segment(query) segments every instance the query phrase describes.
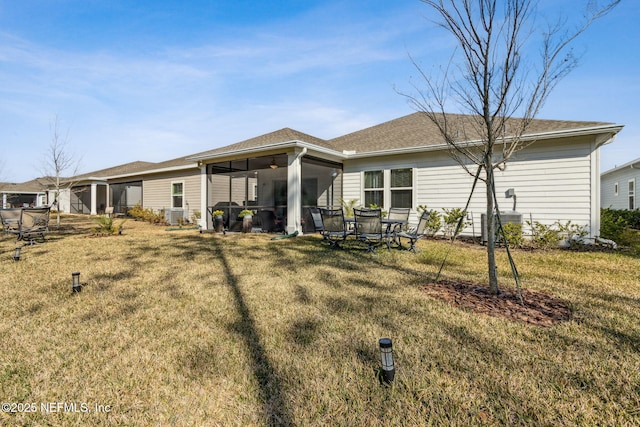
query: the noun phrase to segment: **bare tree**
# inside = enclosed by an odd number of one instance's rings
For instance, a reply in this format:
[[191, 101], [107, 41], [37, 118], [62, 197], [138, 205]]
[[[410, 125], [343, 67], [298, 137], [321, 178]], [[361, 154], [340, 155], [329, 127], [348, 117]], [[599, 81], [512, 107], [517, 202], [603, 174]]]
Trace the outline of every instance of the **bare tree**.
[[[74, 184], [72, 177], [77, 175], [80, 163], [78, 159], [69, 151], [68, 143], [69, 139], [69, 129], [61, 134], [58, 116], [56, 115], [50, 124], [51, 140], [44, 157], [43, 163], [44, 167], [43, 173], [48, 184], [54, 188], [54, 199], [53, 203], [56, 207], [57, 214], [56, 221], [57, 228], [60, 226], [60, 205], [59, 198], [62, 191], [71, 189]], [[67, 177], [63, 175], [69, 173]]]
[[[439, 69], [437, 73], [428, 73], [412, 58], [420, 76], [419, 84], [414, 82], [415, 94], [403, 94], [437, 126], [453, 157], [466, 171], [482, 180], [486, 189], [487, 255], [490, 292], [496, 295], [499, 291], [495, 259], [495, 214], [497, 203], [495, 195], [494, 170], [506, 168], [506, 163], [514, 153], [529, 144], [522, 137], [559, 81], [577, 66], [579, 58], [571, 49], [571, 43], [596, 20], [607, 15], [621, 0], [608, 0], [605, 5], [593, 0], [587, 2], [583, 18], [579, 26], [571, 29], [561, 20], [547, 27], [536, 39], [536, 0], [420, 0], [436, 12], [440, 26], [453, 36], [458, 46], [447, 66]], [[531, 43], [540, 46], [541, 58], [537, 64], [532, 61]], [[446, 109], [455, 104], [465, 116], [446, 114]]]

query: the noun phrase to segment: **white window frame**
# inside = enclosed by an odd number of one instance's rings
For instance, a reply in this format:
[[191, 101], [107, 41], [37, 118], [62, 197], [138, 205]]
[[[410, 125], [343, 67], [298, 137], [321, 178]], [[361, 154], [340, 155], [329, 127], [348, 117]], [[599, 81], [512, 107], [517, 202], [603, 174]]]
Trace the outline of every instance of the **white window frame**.
[[633, 178], [628, 180], [628, 204], [629, 210], [632, 210], [636, 208], [635, 193], [635, 178]]
[[[185, 181], [183, 180], [181, 181], [171, 181], [170, 190], [170, 199], [171, 208], [183, 208], [184, 210], [185, 204]], [[182, 192], [179, 196], [183, 197], [182, 198], [182, 205], [180, 206], [174, 206], [174, 197], [178, 195], [178, 194], [174, 194], [173, 189], [174, 191], [174, 184], [181, 184], [182, 186]]]
[[[362, 201], [363, 207], [366, 200], [366, 192], [370, 191], [373, 192], [373, 191], [377, 192], [382, 191], [383, 205], [388, 201], [388, 195], [386, 189], [387, 184], [389, 179], [388, 170], [382, 169], [371, 169], [373, 170], [362, 171]], [[367, 172], [383, 172], [383, 187], [378, 187], [366, 188], [365, 186], [366, 180], [365, 176]], [[385, 208], [382, 205], [381, 208]], [[365, 206], [366, 207], [370, 206]]]
[[614, 184], [614, 196], [618, 196], [619, 194], [619, 184], [620, 183], [616, 182]]
[[[391, 206], [392, 194], [392, 190], [403, 191], [410, 190], [411, 192], [412, 206], [409, 207], [412, 209], [415, 202], [414, 182], [415, 178], [415, 168], [407, 167], [396, 167], [388, 170], [389, 180], [388, 178], [389, 187], [388, 192], [389, 194], [387, 199], [389, 202], [389, 206], [385, 208], [388, 209], [395, 206]], [[394, 170], [398, 170], [401, 169], [406, 169], [411, 170], [411, 187], [391, 187], [391, 172]]]
[[[391, 208], [391, 195], [392, 191], [391, 182], [391, 171], [399, 169], [410, 169], [412, 172], [412, 178], [411, 187], [393, 187], [393, 190], [412, 190], [412, 204], [415, 205], [416, 199], [415, 190], [416, 168], [412, 167], [393, 167], [384, 169], [382, 168], [362, 171], [361, 178], [361, 198], [363, 206], [366, 200], [365, 195], [366, 191], [382, 191], [383, 197], [383, 204], [382, 209], [387, 210]], [[365, 172], [383, 172], [383, 187], [369, 188], [365, 188]], [[414, 210], [414, 205], [410, 207]]]

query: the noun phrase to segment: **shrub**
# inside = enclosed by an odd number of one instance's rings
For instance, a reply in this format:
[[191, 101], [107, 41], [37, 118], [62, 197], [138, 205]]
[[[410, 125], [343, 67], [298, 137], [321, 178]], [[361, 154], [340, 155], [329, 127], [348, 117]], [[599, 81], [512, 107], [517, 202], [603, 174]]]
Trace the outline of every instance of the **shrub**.
[[96, 234], [105, 234], [109, 235], [116, 234], [121, 234], [125, 220], [120, 221], [120, 223], [116, 224], [113, 218], [105, 215], [101, 215], [94, 219], [97, 225], [93, 230]]
[[524, 242], [523, 231], [523, 224], [509, 222], [502, 225], [507, 245], [511, 248], [522, 247]]
[[534, 247], [542, 249], [548, 249], [557, 247], [560, 239], [560, 235], [554, 224], [554, 225], [546, 225], [536, 221], [533, 222], [527, 221], [527, 224], [531, 227], [532, 233], [532, 243]]
[[[439, 212], [432, 209], [426, 223], [425, 234], [430, 237], [434, 237], [438, 233], [442, 227], [442, 218]], [[416, 209], [420, 218], [424, 212], [429, 210], [428, 209], [427, 205], [418, 205]]]
[[350, 218], [354, 216], [354, 208], [357, 207], [358, 199], [354, 199], [347, 201], [341, 198], [340, 197], [339, 201], [344, 211], [344, 216]]
[[442, 227], [442, 219], [440, 213], [434, 210], [433, 210], [430, 215], [427, 221], [426, 226], [426, 234], [431, 237], [435, 236], [437, 232], [439, 232]]
[[456, 208], [450, 209], [443, 208], [444, 213], [442, 217], [443, 223], [443, 229], [445, 237], [452, 238], [456, 237], [464, 228], [464, 227], [470, 223], [463, 222], [461, 227], [456, 234], [456, 228], [459, 221], [466, 216], [466, 211], [460, 208]]
[[376, 204], [370, 204], [369, 207], [371, 209], [380, 209], [381, 211], [381, 217], [385, 219], [388, 213], [388, 212], [384, 210], [379, 206]]
[[576, 224], [572, 224], [570, 220], [563, 224], [558, 221], [557, 223], [558, 233], [560, 237], [566, 238], [571, 248], [575, 248], [577, 244], [578, 245], [583, 243], [582, 240], [588, 235], [588, 231], [587, 226], [583, 226]]
[[622, 235], [629, 226], [628, 222], [623, 211], [606, 208], [601, 210], [601, 214], [600, 237], [612, 240], [620, 244]]
[[153, 224], [165, 224], [164, 209], [160, 210], [158, 213], [154, 213], [151, 208], [142, 208], [142, 205], [136, 204], [133, 208], [129, 209], [128, 214], [130, 216], [136, 220], [146, 221]]
[[637, 230], [630, 227], [626, 227], [620, 236], [618, 243], [622, 246], [629, 248], [631, 252], [637, 255], [640, 254], [640, 232]]

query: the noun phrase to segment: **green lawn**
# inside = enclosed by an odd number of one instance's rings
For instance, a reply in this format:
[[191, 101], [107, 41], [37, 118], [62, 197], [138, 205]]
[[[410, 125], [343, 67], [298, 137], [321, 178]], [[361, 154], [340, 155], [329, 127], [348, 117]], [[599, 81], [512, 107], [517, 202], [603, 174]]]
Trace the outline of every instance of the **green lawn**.
[[[484, 283], [485, 248], [421, 240], [418, 254], [381, 250], [378, 255], [330, 250], [315, 235], [271, 242], [269, 235], [213, 235], [190, 230], [166, 232], [163, 228], [129, 220], [122, 236], [92, 237], [82, 218], [66, 216], [64, 233], [52, 233], [45, 244], [23, 248], [21, 262], [12, 261], [14, 238], [0, 236], [0, 291], [2, 295], [0, 331], [0, 396], [18, 412], [0, 412], [1, 425], [125, 425], [129, 426], [280, 425], [640, 425], [640, 260], [623, 254], [514, 251], [525, 288], [549, 292], [569, 302], [575, 314], [572, 320], [546, 329], [459, 310], [425, 295], [418, 287], [432, 279], [446, 251], [451, 249], [444, 277]], [[393, 387], [382, 387], [376, 377], [379, 364], [377, 342], [380, 337], [393, 338], [397, 372]], [[71, 294], [71, 272], [80, 271], [85, 286], [80, 294]], [[508, 263], [499, 253], [501, 283], [510, 284]]]

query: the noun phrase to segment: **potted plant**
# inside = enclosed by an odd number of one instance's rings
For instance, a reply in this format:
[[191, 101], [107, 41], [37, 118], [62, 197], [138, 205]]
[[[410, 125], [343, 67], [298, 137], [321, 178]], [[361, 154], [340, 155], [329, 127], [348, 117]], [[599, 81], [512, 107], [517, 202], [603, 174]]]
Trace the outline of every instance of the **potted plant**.
[[252, 221], [253, 211], [252, 211], [248, 209], [245, 209], [240, 212], [238, 216], [243, 219], [242, 229], [243, 233], [246, 233], [251, 232], [252, 226]]
[[216, 210], [213, 212], [214, 226], [214, 230], [217, 232], [223, 232], [224, 228], [224, 222], [223, 218], [224, 212], [221, 210]]

